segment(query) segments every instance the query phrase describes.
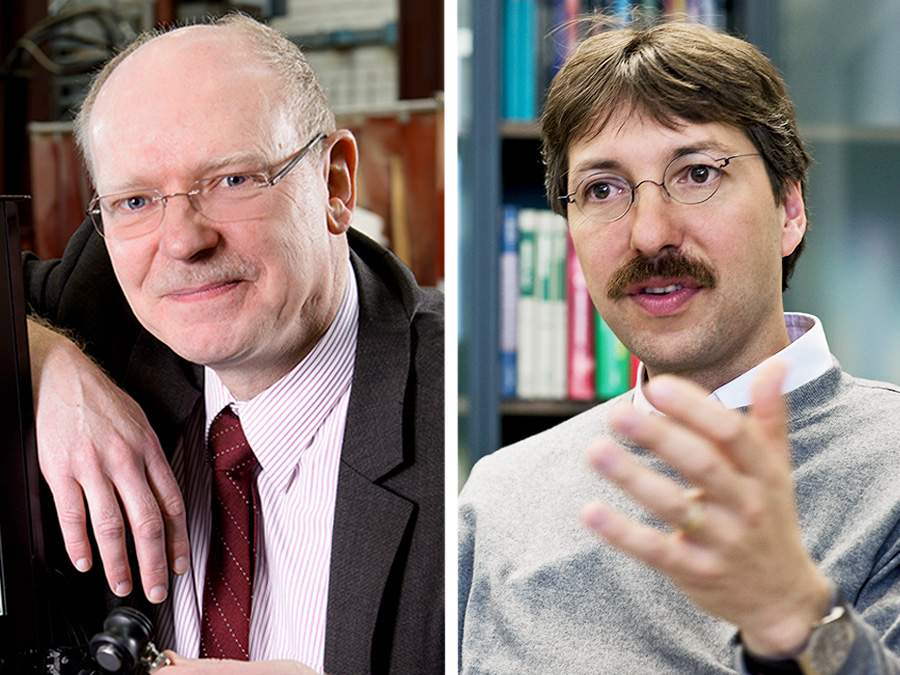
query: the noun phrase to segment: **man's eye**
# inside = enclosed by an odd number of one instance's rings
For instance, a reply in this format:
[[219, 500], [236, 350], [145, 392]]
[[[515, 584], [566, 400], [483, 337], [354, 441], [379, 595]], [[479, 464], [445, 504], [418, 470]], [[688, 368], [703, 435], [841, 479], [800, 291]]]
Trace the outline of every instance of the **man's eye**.
[[221, 183], [221, 187], [235, 188], [247, 185], [250, 181], [249, 175], [244, 174], [236, 174], [223, 177]]
[[699, 184], [706, 183], [715, 177], [715, 172], [719, 171], [714, 167], [700, 164], [698, 165], [691, 166], [688, 171], [688, 177], [691, 182]]
[[608, 198], [612, 192], [612, 188], [609, 183], [594, 183], [586, 188], [585, 193], [586, 198], [590, 200], [603, 200]]
[[601, 177], [587, 183], [583, 189], [583, 200], [589, 202], [595, 202], [602, 201], [617, 197], [629, 189], [627, 183], [622, 179], [617, 179], [613, 177]]
[[132, 195], [114, 200], [110, 205], [109, 211], [114, 212], [133, 212], [138, 211], [148, 206], [152, 200], [147, 195]]
[[671, 184], [680, 183], [686, 188], [705, 186], [715, 182], [721, 177], [721, 169], [714, 165], [703, 163], [695, 163], [686, 166], [673, 172], [674, 177]]

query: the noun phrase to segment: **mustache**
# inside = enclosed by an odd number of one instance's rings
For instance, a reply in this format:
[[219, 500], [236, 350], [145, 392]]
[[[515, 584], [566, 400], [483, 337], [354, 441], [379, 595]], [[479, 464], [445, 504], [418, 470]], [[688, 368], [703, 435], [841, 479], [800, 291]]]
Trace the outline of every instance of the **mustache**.
[[703, 262], [677, 251], [653, 258], [639, 256], [628, 261], [615, 272], [607, 284], [607, 297], [612, 300], [618, 300], [626, 297], [628, 288], [634, 284], [644, 282], [653, 278], [690, 278], [697, 282], [701, 287], [713, 289], [716, 285], [716, 279], [712, 270]]
[[149, 288], [154, 295], [162, 296], [188, 288], [196, 288], [239, 280], [251, 280], [257, 278], [258, 270], [256, 266], [245, 260], [238, 258], [214, 258], [201, 263], [195, 263], [188, 267], [171, 267], [157, 274]]

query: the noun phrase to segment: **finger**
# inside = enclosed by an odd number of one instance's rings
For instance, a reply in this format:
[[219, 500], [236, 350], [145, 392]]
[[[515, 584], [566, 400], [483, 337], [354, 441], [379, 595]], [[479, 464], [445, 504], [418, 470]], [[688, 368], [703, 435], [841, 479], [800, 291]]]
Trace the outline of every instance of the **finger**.
[[147, 479], [154, 494], [165, 524], [166, 547], [170, 568], [176, 574], [185, 574], [189, 567], [190, 551], [185, 508], [182, 492], [161, 449], [148, 461], [147, 472]]
[[709, 439], [672, 419], [653, 414], [642, 413], [629, 404], [613, 409], [608, 422], [613, 430], [654, 453], [671, 466], [691, 484], [703, 488], [712, 499], [732, 504], [740, 487], [740, 478], [730, 457], [723, 453]]
[[725, 452], [739, 471], [751, 475], [767, 472], [770, 465], [768, 454], [760, 452], [760, 436], [752, 432], [745, 416], [734, 410], [728, 410], [719, 401], [708, 398], [703, 390], [692, 383], [676, 377], [662, 375], [654, 378], [648, 385], [646, 391], [648, 399], [661, 412], [714, 445], [721, 451]]
[[[117, 461], [106, 467], [113, 479], [133, 537], [142, 588], [150, 603], [160, 603], [166, 599], [169, 585], [167, 541], [167, 525], [157, 496], [143, 463], [137, 460], [133, 453], [116, 454]], [[163, 464], [167, 464], [154, 435], [151, 442], [157, 447], [148, 450], [148, 455], [160, 457]]]
[[582, 508], [580, 515], [582, 522], [597, 535], [622, 552], [666, 574], [683, 574], [686, 569], [706, 562], [707, 555], [702, 547], [691, 545], [683, 536], [662, 532], [650, 526], [633, 521], [621, 513], [601, 503], [593, 503]]
[[[144, 432], [143, 437], [132, 446], [145, 449], [140, 455], [146, 465], [135, 465], [140, 471], [140, 475], [134, 478], [139, 487], [149, 486], [153, 497], [153, 513], [161, 515], [163, 528], [161, 540], [152, 542], [155, 547], [160, 547], [168, 562], [170, 569], [177, 574], [184, 574], [189, 568], [190, 552], [184, 502], [181, 490], [156, 435], [152, 430], [142, 411], [138, 409], [135, 414], [139, 417], [137, 421]], [[153, 560], [158, 560], [154, 551]]]
[[627, 493], [648, 511], [659, 519], [675, 526], [685, 521], [692, 509], [692, 502], [684, 488], [672, 480], [647, 467], [617, 445], [606, 439], [601, 439], [591, 444], [587, 450], [587, 457], [590, 464], [605, 477]]
[[84, 496], [78, 483], [70, 478], [59, 478], [52, 481], [51, 489], [66, 550], [69, 557], [75, 568], [82, 572], [87, 572], [93, 565], [92, 549], [87, 530], [87, 522], [84, 501]]
[[165, 541], [165, 525], [154, 495], [146, 483], [127, 490], [119, 489], [119, 494], [133, 537], [141, 582], [145, 595], [151, 603], [159, 603], [165, 600], [168, 594], [168, 568]]
[[169, 665], [164, 666], [155, 670], [153, 675], [168, 675], [169, 673], [182, 672], [178, 671], [170, 670], [170, 668], [181, 665], [187, 660], [172, 650], [167, 649], [162, 651], [169, 661]]
[[130, 568], [127, 557], [125, 541], [125, 527], [119, 503], [111, 483], [103, 476], [83, 485], [91, 518], [92, 527], [109, 587], [119, 597], [127, 596], [132, 591], [132, 581]]
[[[147, 598], [153, 603], [163, 602], [168, 595], [168, 570], [164, 521], [154, 493], [147, 480], [142, 461], [130, 450], [119, 452], [109, 452], [104, 467], [107, 478], [98, 482], [103, 485], [99, 503], [101, 508], [122, 507], [114, 516], [107, 510], [103, 511], [103, 526], [108, 532], [107, 542], [98, 541], [101, 557], [107, 570], [118, 570], [115, 575], [120, 576], [122, 561], [128, 568], [124, 530], [119, 532], [126, 519], [132, 534], [142, 587]], [[109, 492], [110, 480], [114, 491], [110, 502]], [[91, 505], [92, 518], [97, 514]]]
[[764, 364], [752, 387], [752, 399], [751, 416], [758, 426], [769, 447], [774, 451], [782, 455], [785, 460], [789, 462], [788, 423], [788, 413], [786, 401], [782, 391], [788, 368], [787, 364], [777, 359], [773, 359]]

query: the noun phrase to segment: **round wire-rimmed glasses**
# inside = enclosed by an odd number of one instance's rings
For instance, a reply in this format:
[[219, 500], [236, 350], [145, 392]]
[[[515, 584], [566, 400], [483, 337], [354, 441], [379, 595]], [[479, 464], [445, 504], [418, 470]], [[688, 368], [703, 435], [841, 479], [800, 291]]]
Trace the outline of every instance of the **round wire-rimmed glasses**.
[[186, 196], [194, 209], [212, 222], [237, 222], [257, 219], [266, 215], [270, 202], [271, 188], [282, 180], [316, 144], [327, 137], [325, 133], [319, 133], [290, 158], [285, 166], [272, 176], [264, 172], [230, 173], [200, 179], [194, 182], [187, 191], [164, 194], [155, 189], [138, 189], [94, 197], [89, 204], [87, 213], [96, 229], [102, 236], [120, 239], [130, 239], [142, 236], [156, 230], [162, 221], [167, 202], [171, 197]]
[[709, 200], [716, 192], [720, 186], [724, 168], [733, 160], [742, 157], [758, 157], [760, 153], [738, 154], [716, 159], [705, 153], [695, 152], [676, 157], [667, 165], [661, 182], [644, 180], [634, 185], [617, 173], [610, 171], [600, 171], [589, 175], [579, 182], [574, 192], [558, 197], [567, 204], [575, 204], [581, 213], [591, 221], [606, 223], [618, 220], [626, 215], [634, 202], [637, 189], [646, 183], [650, 183], [661, 188], [667, 197], [682, 204], [698, 204]]

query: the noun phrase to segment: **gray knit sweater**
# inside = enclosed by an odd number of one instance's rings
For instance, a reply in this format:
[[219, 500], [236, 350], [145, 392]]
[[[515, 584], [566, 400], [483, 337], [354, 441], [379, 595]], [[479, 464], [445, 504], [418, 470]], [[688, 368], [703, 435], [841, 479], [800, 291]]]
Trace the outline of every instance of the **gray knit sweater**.
[[[486, 457], [477, 464], [459, 497], [459, 625], [460, 671], [468, 675], [541, 673], [566, 674], [733, 673], [740, 669], [733, 627], [700, 611], [663, 576], [601, 542], [578, 521], [580, 506], [598, 498], [645, 522], [654, 522], [617, 489], [597, 477], [584, 461], [583, 450], [594, 437], [609, 433], [606, 421], [612, 402], [596, 407], [548, 431]], [[812, 556], [854, 607], [858, 639], [842, 675], [900, 672], [900, 629], [900, 389], [892, 385], [853, 378], [836, 367], [788, 395], [797, 502], [804, 539]], [[651, 465], [671, 474], [653, 455], [631, 447]]]

